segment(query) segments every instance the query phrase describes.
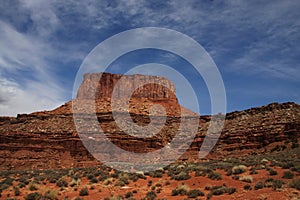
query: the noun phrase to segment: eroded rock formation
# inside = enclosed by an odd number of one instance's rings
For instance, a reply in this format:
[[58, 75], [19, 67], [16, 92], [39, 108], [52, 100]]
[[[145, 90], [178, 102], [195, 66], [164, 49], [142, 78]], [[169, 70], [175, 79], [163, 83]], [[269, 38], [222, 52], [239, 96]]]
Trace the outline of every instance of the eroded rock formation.
[[[52, 111], [25, 114], [15, 117], [0, 117], [0, 170], [34, 169], [84, 167], [99, 164], [89, 153], [83, 145], [77, 133], [72, 112], [72, 104], [80, 103], [80, 108], [75, 108], [76, 113], [85, 114], [90, 111], [89, 104], [92, 100], [96, 107], [96, 116], [100, 126], [112, 142], [125, 150], [133, 152], [150, 152], [163, 147], [169, 143], [177, 133], [182, 118], [186, 118], [191, 121], [191, 125], [197, 125], [198, 129], [196, 137], [188, 150], [180, 159], [185, 160], [196, 160], [210, 121], [211, 116], [200, 116], [180, 106], [177, 101], [173, 84], [165, 78], [139, 75], [125, 76], [123, 85], [127, 88], [134, 87], [135, 82], [144, 83], [150, 79], [160, 84], [149, 84], [135, 92], [130, 101], [129, 110], [132, 120], [139, 125], [144, 126], [150, 123], [149, 111], [152, 105], [158, 103], [166, 109], [166, 121], [163, 128], [154, 136], [145, 138], [139, 138], [126, 134], [116, 123], [112, 115], [110, 96], [116, 81], [120, 79], [120, 75], [115, 75], [104, 73], [99, 80], [99, 74], [87, 74], [79, 89], [77, 99], [71, 101]], [[269, 150], [278, 144], [284, 144], [287, 148], [291, 147], [292, 143], [298, 140], [300, 129], [300, 105], [293, 103], [274, 103], [265, 106], [227, 114], [224, 128], [217, 144], [209, 156], [224, 156], [229, 154], [254, 153], [261, 153]], [[154, 113], [151, 120], [160, 121], [163, 116]], [[185, 133], [189, 135], [189, 127], [181, 127]], [[92, 98], [91, 92], [96, 90], [96, 99]], [[94, 137], [87, 137], [82, 139], [90, 140]], [[108, 148], [106, 153], [113, 156]], [[118, 94], [122, 100], [122, 90]], [[127, 110], [119, 109], [121, 114]], [[185, 144], [177, 144], [183, 148]], [[104, 150], [106, 144], [102, 144]], [[182, 111], [185, 115], [181, 116]]]

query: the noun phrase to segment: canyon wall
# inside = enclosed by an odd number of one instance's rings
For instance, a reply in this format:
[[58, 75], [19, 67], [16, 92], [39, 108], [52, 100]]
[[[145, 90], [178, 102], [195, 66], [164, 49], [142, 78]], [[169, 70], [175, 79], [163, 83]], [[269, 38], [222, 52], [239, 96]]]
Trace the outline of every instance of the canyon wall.
[[[109, 139], [118, 146], [128, 151], [142, 153], [150, 152], [163, 147], [169, 143], [176, 135], [183, 117], [191, 121], [191, 125], [198, 125], [198, 131], [194, 140], [189, 149], [181, 156], [180, 160], [192, 160], [197, 161], [199, 151], [206, 133], [211, 117], [207, 116], [199, 116], [191, 112], [186, 112], [186, 116], [179, 116], [178, 112], [188, 110], [178, 105], [173, 84], [164, 78], [138, 75], [126, 76], [126, 87], [130, 87], [136, 81], [154, 79], [167, 87], [149, 85], [145, 90], [138, 91], [132, 98], [134, 99], [130, 106], [131, 117], [134, 122], [141, 125], [147, 125], [150, 121], [148, 109], [155, 102], [159, 102], [163, 99], [161, 105], [170, 107], [164, 126], [156, 135], [146, 138], [140, 138], [129, 135], [122, 131], [115, 122], [110, 109], [109, 97], [116, 82], [121, 75], [104, 74], [104, 79], [99, 82], [99, 74], [87, 74], [79, 89], [77, 99], [71, 101], [52, 111], [38, 112], [30, 114], [23, 114], [16, 117], [0, 117], [0, 170], [39, 169], [81, 167], [89, 167], [100, 163], [89, 154], [80, 139], [91, 140], [89, 137], [79, 139], [72, 114], [72, 105], [74, 101], [84, 102], [92, 100], [91, 91], [98, 87], [96, 95], [97, 120]], [[289, 148], [298, 141], [300, 130], [300, 105], [293, 103], [275, 103], [264, 106], [227, 114], [224, 128], [216, 146], [207, 158], [214, 157], [222, 158], [229, 155], [243, 155], [268, 152], [278, 145]], [[151, 120], [160, 121], [162, 116], [152, 116]], [[103, 154], [113, 155], [108, 148]], [[185, 127], [184, 131], [188, 134], [189, 127]], [[184, 149], [185, 144], [178, 144]]]

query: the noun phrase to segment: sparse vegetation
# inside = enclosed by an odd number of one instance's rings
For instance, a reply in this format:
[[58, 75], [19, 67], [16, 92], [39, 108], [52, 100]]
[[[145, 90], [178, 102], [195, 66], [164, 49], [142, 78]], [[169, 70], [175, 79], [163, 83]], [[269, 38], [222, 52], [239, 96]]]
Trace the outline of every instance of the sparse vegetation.
[[252, 183], [253, 181], [253, 177], [251, 176], [242, 176], [238, 178], [240, 179], [238, 180], [244, 181], [242, 182]]
[[199, 196], [204, 196], [204, 193], [201, 191], [197, 189], [192, 189], [194, 190], [191, 190], [187, 192], [187, 196], [190, 198], [195, 198]]
[[209, 178], [213, 180], [222, 180], [222, 177], [220, 173], [211, 171], [208, 175], [208, 179]]
[[88, 188], [86, 186], [82, 188], [79, 193], [80, 196], [88, 196], [89, 194]]
[[300, 190], [300, 178], [295, 178], [297, 179], [293, 179], [289, 185], [291, 188], [296, 188], [294, 189]]
[[258, 190], [264, 188], [264, 183], [260, 181], [256, 183], [254, 187], [255, 190]]
[[252, 189], [251, 185], [248, 184], [244, 186], [244, 190], [252, 190]]
[[235, 174], [240, 174], [245, 172], [247, 168], [245, 165], [237, 165], [239, 166], [234, 166], [232, 169], [232, 173]]
[[146, 196], [147, 200], [154, 200], [157, 196], [155, 192], [156, 191], [151, 191], [147, 192]]
[[58, 191], [54, 190], [48, 190], [47, 192], [46, 190], [45, 196], [44, 194], [45, 199], [50, 200], [58, 200]]
[[293, 179], [294, 177], [294, 173], [293, 173], [290, 171], [284, 171], [282, 178], [287, 179]]

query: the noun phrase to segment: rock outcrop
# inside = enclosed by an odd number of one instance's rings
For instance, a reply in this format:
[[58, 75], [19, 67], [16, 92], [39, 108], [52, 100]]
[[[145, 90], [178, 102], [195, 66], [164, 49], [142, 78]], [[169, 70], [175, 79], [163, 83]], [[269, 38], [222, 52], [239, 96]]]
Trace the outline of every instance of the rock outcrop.
[[[158, 100], [173, 101], [178, 102], [175, 93], [175, 88], [173, 83], [167, 79], [162, 77], [157, 76], [133, 75], [125, 75], [105, 73], [98, 73], [96, 74], [85, 74], [83, 82], [79, 88], [77, 95], [77, 99], [87, 99], [91, 100], [100, 99], [111, 98], [114, 90], [115, 97], [119, 99], [126, 98], [126, 95], [132, 93], [132, 91], [136, 91], [131, 95], [131, 98], [138, 98], [136, 99], [144, 98], [149, 100], [153, 100], [158, 101]], [[118, 83], [120, 87], [116, 87], [117, 83]]]
[[[150, 152], [165, 146], [174, 138], [179, 128], [189, 134], [189, 127], [180, 127], [180, 123], [183, 118], [190, 120], [193, 125], [198, 125], [198, 132], [190, 147], [180, 159], [185, 160], [197, 160], [199, 151], [207, 131], [211, 117], [198, 115], [180, 106], [177, 101], [173, 84], [165, 78], [150, 76], [137, 75], [125, 76], [123, 85], [131, 89], [135, 83], [142, 84], [151, 80], [158, 84], [149, 84], [135, 91], [131, 98], [129, 108], [130, 115], [133, 121], [142, 126], [149, 124], [152, 120], [159, 122], [163, 116], [154, 113], [150, 119], [149, 115], [151, 106], [158, 103], [166, 109], [166, 121], [163, 128], [153, 137], [141, 138], [126, 134], [116, 123], [112, 115], [110, 96], [117, 81], [122, 76], [103, 73], [101, 79], [99, 79], [100, 74], [87, 74], [79, 89], [77, 99], [71, 101], [52, 111], [40, 112], [19, 115], [15, 117], [0, 117], [0, 170], [35, 169], [83, 167], [99, 164], [97, 160], [91, 156], [84, 146], [81, 139], [90, 140], [94, 137], [79, 138], [74, 122], [73, 112], [85, 115], [90, 109], [88, 105], [90, 101], [95, 102], [97, 120], [109, 139], [116, 145], [128, 151], [141, 153]], [[291, 148], [292, 144], [298, 142], [300, 130], [300, 105], [293, 103], [274, 103], [262, 107], [229, 113], [227, 114], [224, 128], [218, 142], [209, 157], [213, 156], [222, 157], [229, 154], [234, 154], [238, 155], [252, 153], [261, 153], [269, 151], [277, 145]], [[82, 107], [73, 109], [77, 101]], [[122, 91], [117, 91], [122, 102]], [[90, 93], [95, 91], [96, 98]], [[126, 111], [121, 109], [119, 113]], [[111, 155], [112, 151], [106, 153]], [[185, 144], [181, 144], [183, 149]]]

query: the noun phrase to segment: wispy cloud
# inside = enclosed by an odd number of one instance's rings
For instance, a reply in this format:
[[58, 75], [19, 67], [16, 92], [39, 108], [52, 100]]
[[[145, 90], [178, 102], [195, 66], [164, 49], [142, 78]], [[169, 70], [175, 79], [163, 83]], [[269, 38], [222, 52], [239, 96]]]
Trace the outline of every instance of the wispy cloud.
[[[269, 2], [263, 1], [196, 1], [192, 0], [184, 1], [165, 1], [129, 0], [113, 1], [109, 0], [95, 1], [80, 1], [72, 0], [62, 1], [15, 0], [0, 2], [0, 64], [1, 92], [0, 97], [1, 115], [14, 115], [19, 112], [32, 111], [52, 107], [63, 101], [66, 101], [71, 88], [74, 75], [84, 57], [101, 41], [121, 31], [139, 27], [152, 26], [169, 28], [185, 33], [203, 45], [213, 58], [221, 71], [225, 72], [225, 79], [229, 80], [235, 77], [260, 76], [281, 81], [284, 86], [291, 87], [288, 83], [293, 82], [295, 86], [299, 86], [300, 24], [300, 2], [291, 0], [283, 1], [277, 0]], [[48, 103], [38, 106], [34, 104], [39, 101]], [[227, 89], [235, 92], [235, 86]]]
[[[0, 53], [0, 73], [0, 83], [1, 87], [0, 94], [2, 102], [0, 106], [2, 115], [14, 115], [20, 112], [29, 112], [41, 108], [52, 108], [62, 102], [63, 90], [58, 84], [46, 60], [54, 53], [50, 46], [29, 36], [20, 33], [12, 27], [4, 22], [0, 22], [0, 36], [1, 40]], [[9, 76], [12, 78], [5, 78]]]

